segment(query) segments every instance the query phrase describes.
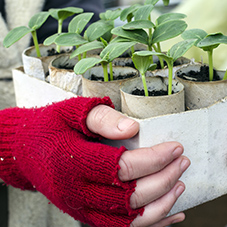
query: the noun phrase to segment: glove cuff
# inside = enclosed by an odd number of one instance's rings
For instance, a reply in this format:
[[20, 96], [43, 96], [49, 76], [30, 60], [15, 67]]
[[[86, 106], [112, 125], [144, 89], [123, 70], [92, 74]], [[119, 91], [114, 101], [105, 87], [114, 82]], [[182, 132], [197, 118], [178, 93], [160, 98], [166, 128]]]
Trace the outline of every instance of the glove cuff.
[[54, 104], [55, 105], [55, 109], [68, 124], [71, 127], [81, 132], [89, 137], [96, 138], [100, 138], [100, 136], [91, 132], [87, 127], [86, 124], [86, 119], [88, 114], [91, 110], [93, 108], [98, 105], [102, 104], [107, 105], [113, 108], [114, 108], [114, 106], [111, 101], [109, 97], [99, 98], [89, 98], [81, 97], [79, 98], [73, 98]]

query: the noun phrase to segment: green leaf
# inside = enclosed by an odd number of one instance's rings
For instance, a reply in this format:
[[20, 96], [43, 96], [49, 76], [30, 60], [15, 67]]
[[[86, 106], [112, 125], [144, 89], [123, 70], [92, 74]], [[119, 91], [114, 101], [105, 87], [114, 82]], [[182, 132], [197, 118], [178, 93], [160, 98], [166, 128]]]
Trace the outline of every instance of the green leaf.
[[121, 37], [126, 38], [130, 40], [134, 41], [148, 45], [148, 36], [146, 32], [142, 29], [129, 30], [125, 30], [121, 27], [117, 27], [115, 28], [111, 31], [112, 33], [113, 34]]
[[87, 58], [80, 60], [74, 67], [74, 71], [76, 75], [77, 73], [77, 75], [85, 73], [87, 70], [93, 67], [97, 64], [101, 63], [104, 60], [97, 58]]
[[178, 43], [177, 43], [171, 47], [169, 51], [167, 53], [168, 56], [173, 58], [173, 61], [175, 61], [182, 56], [193, 46], [196, 41], [196, 39], [191, 39], [189, 40], [184, 40]]
[[168, 21], [173, 20], [178, 20], [186, 18], [186, 15], [185, 14], [177, 13], [166, 13], [164, 14], [163, 14], [157, 18], [156, 23], [156, 25], [159, 25]]
[[204, 49], [205, 51], [209, 50], [208, 51], [216, 48], [221, 44], [227, 44], [227, 36], [226, 36], [221, 33], [213, 33], [208, 35], [197, 44], [198, 47]]
[[118, 37], [114, 37], [116, 38], [112, 39], [110, 43], [124, 42], [128, 42], [132, 41], [126, 38], [117, 36]]
[[74, 7], [64, 7], [66, 8], [58, 9], [50, 9], [49, 11], [52, 17], [56, 19], [57, 20], [62, 20], [62, 21], [71, 16], [75, 14], [78, 14], [83, 12], [83, 9], [82, 8]]
[[179, 20], [172, 20], [161, 24], [158, 26], [156, 28], [153, 33], [152, 39], [152, 43], [156, 43], [164, 41], [170, 39], [179, 35], [187, 28], [187, 26], [186, 22]]
[[108, 31], [99, 38], [98, 37], [98, 41], [101, 41], [101, 38], [105, 40], [109, 43], [111, 40], [112, 38], [112, 34], [110, 29], [109, 31]]
[[108, 62], [112, 62], [114, 59], [118, 57], [122, 54], [127, 50], [136, 44], [136, 42], [124, 42], [120, 43], [114, 43], [110, 44], [104, 48], [104, 50], [100, 53], [100, 57], [104, 60]]
[[98, 49], [102, 49], [104, 48], [104, 44], [102, 42], [96, 41], [92, 41], [94, 42], [90, 42], [83, 45], [79, 47], [71, 54], [70, 58], [73, 58], [79, 55], [89, 51], [92, 50]]
[[152, 60], [152, 55], [142, 55], [136, 54], [139, 52], [135, 52], [132, 57], [132, 60], [136, 68], [141, 74], [145, 74], [150, 67], [151, 67], [152, 63], [151, 64]]
[[154, 6], [155, 5], [147, 4], [149, 5], [145, 5], [137, 9], [137, 10], [134, 14], [134, 20], [146, 20], [148, 19], [150, 15], [152, 10], [153, 10]]
[[82, 33], [82, 32], [87, 24], [91, 19], [94, 14], [95, 13], [82, 13], [84, 14], [80, 14], [74, 17], [70, 22], [68, 26], [68, 32], [71, 33], [78, 33], [78, 34]]
[[92, 41], [96, 40], [112, 29], [113, 29], [114, 25], [113, 25], [112, 21], [105, 21], [101, 20], [96, 22], [95, 22], [90, 25], [85, 32], [84, 36], [87, 40], [91, 42]]
[[24, 26], [19, 26], [21, 27], [17, 27], [11, 30], [6, 36], [3, 41], [3, 43], [4, 47], [8, 48], [9, 47], [13, 44], [32, 31], [32, 29], [30, 29]]
[[56, 38], [61, 34], [55, 33], [57, 34], [55, 34], [51, 36], [50, 36], [44, 40], [43, 44], [47, 46], [52, 44], [55, 43]]
[[150, 4], [154, 5], [160, 0], [146, 0], [145, 3], [146, 4]]
[[105, 20], [113, 20], [117, 19], [120, 15], [122, 10], [119, 8], [115, 10], [106, 10], [106, 11], [99, 14], [100, 18], [100, 19]]
[[138, 21], [133, 21], [126, 24], [121, 27], [126, 30], [142, 29], [146, 29], [153, 28], [155, 26], [151, 21], [147, 20], [136, 20]]
[[153, 63], [154, 64], [151, 64], [147, 71], [153, 71], [157, 68], [157, 64]]
[[28, 27], [34, 30], [36, 30], [40, 28], [42, 26], [49, 16], [50, 15], [49, 12], [42, 12], [35, 14], [29, 21], [28, 26], [30, 26]]
[[184, 40], [191, 39], [195, 39], [197, 40], [194, 45], [197, 46], [198, 43], [207, 36], [207, 34], [204, 30], [200, 29], [191, 29], [184, 31], [181, 35], [181, 36]]
[[128, 19], [126, 18], [132, 18], [133, 16], [133, 12], [134, 12], [140, 7], [142, 6], [139, 4], [135, 4], [133, 5], [129, 6], [131, 7], [126, 8], [123, 10], [122, 11], [120, 17], [121, 20], [124, 21]]
[[172, 59], [172, 57], [171, 56], [167, 56], [166, 54], [158, 52], [152, 51], [139, 51], [134, 53], [136, 53], [136, 55], [148, 57], [146, 56], [152, 56], [154, 55], [159, 56], [165, 60], [167, 61], [171, 61]]
[[76, 33], [64, 33], [66, 34], [62, 34], [55, 39], [55, 43], [58, 45], [63, 46], [75, 46], [87, 43], [88, 41], [86, 40], [80, 35]]

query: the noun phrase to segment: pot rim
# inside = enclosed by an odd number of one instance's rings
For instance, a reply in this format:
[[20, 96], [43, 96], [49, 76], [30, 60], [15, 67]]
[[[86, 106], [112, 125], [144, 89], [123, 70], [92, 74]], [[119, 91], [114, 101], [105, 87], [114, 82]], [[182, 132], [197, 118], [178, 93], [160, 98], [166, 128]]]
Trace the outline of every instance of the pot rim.
[[[152, 99], [156, 99], [161, 97], [166, 98], [175, 96], [180, 94], [185, 91], [184, 86], [181, 82], [180, 82], [174, 79], [173, 80], [174, 82], [175, 80], [178, 86], [179, 82], [182, 87], [182, 89], [181, 89], [177, 92], [173, 94], [169, 95], [153, 96], [145, 96], [135, 95], [127, 92], [122, 89], [125, 85], [126, 87], [126, 83], [128, 83], [133, 80], [140, 80], [142, 84], [141, 78], [139, 77], [137, 78], [132, 78], [129, 80], [123, 83], [122, 84], [120, 87], [120, 91], [123, 93], [128, 94], [126, 95], [131, 96], [139, 99], [144, 98], [149, 99], [147, 98]], [[159, 76], [155, 76], [153, 77], [146, 77], [149, 78], [154, 78], [159, 77], [165, 79], [163, 80], [168, 80], [168, 78], [166, 77]]]

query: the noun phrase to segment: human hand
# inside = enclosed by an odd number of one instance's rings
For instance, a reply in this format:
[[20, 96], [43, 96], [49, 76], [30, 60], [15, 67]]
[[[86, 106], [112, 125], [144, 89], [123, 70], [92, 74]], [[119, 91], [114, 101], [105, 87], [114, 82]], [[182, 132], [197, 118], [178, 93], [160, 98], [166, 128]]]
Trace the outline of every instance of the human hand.
[[[130, 200], [130, 204], [133, 209], [139, 208], [145, 206], [143, 215], [139, 215], [131, 224], [131, 227], [148, 227], [146, 226], [160, 227], [183, 221], [185, 216], [182, 212], [168, 217], [166, 217], [179, 196], [181, 195], [185, 188], [184, 184], [178, 180], [182, 174], [188, 167], [190, 163], [189, 159], [183, 156], [182, 157], [183, 149], [182, 145], [176, 142], [167, 142], [148, 148], [142, 148], [124, 152], [121, 157], [119, 164], [121, 168], [119, 171], [119, 176], [120, 180], [125, 181], [137, 180], [137, 185], [135, 191], [132, 195]], [[139, 130], [139, 124], [135, 121], [107, 106], [103, 105], [98, 105], [89, 112], [86, 123], [89, 129], [93, 132], [101, 135], [106, 138], [113, 139], [126, 139], [135, 135]]]
[[[28, 109], [22, 108], [12, 108], [0, 111], [0, 135], [1, 133], [0, 148], [1, 159], [0, 166], [0, 176], [6, 183], [22, 189], [35, 189], [41, 192], [56, 206], [76, 219], [95, 227], [106, 226], [124, 227], [135, 226], [143, 227], [158, 223], [156, 226], [165, 225], [171, 221], [183, 219], [183, 214], [165, 219], [166, 215], [178, 196], [174, 193], [177, 187], [184, 184], [177, 181], [183, 171], [178, 168], [184, 158], [180, 157], [183, 150], [181, 145], [175, 142], [131, 151], [127, 151], [124, 147], [118, 148], [105, 145], [99, 142], [100, 135], [113, 139], [122, 139], [129, 138], [137, 133], [139, 129], [139, 124], [131, 120], [110, 109], [105, 112], [100, 104], [112, 105], [109, 98], [73, 98], [44, 107]], [[103, 110], [107, 118], [99, 117]], [[174, 151], [177, 147], [181, 149], [174, 156]], [[143, 216], [137, 215], [144, 211]], [[151, 217], [149, 216], [154, 211]]]

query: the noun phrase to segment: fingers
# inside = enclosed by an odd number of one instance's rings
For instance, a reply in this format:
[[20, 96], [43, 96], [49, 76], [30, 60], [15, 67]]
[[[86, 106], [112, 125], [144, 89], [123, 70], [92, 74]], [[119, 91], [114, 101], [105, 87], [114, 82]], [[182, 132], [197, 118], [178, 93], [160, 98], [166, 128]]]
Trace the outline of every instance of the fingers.
[[163, 219], [160, 221], [150, 226], [151, 227], [159, 227], [170, 226], [172, 224], [178, 223], [184, 221], [185, 217], [185, 214], [183, 213], [180, 213], [173, 215]]
[[179, 181], [176, 184], [168, 193], [164, 195], [160, 198], [151, 203], [146, 206], [143, 215], [138, 215], [136, 219], [131, 223], [131, 227], [161, 227], [185, 220], [184, 219], [184, 215], [182, 213], [180, 214], [174, 215], [170, 217], [166, 217], [174, 204], [178, 198], [183, 192], [185, 189], [185, 187], [183, 183]]
[[180, 143], [174, 142], [167, 142], [160, 144], [156, 145], [150, 148], [143, 148], [127, 151], [122, 154], [119, 164], [121, 168], [118, 173], [120, 180], [127, 181], [137, 179], [151, 174], [159, 171], [169, 164], [175, 159], [181, 156], [183, 152], [183, 147]]
[[153, 174], [142, 178], [137, 180], [137, 185], [135, 191], [132, 195], [130, 200], [130, 204], [133, 209], [135, 209], [141, 207], [150, 203], [161, 197], [173, 188], [176, 183], [183, 173], [189, 166], [190, 162], [188, 158], [182, 156], [175, 160], [165, 168], [164, 169]]
[[108, 106], [104, 105], [99, 105], [95, 107], [89, 112], [89, 113], [87, 117], [86, 123], [89, 130], [106, 138], [111, 139], [118, 139], [118, 140], [131, 138], [132, 137], [138, 133], [139, 129], [139, 123], [132, 119], [127, 117], [124, 115]]

